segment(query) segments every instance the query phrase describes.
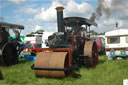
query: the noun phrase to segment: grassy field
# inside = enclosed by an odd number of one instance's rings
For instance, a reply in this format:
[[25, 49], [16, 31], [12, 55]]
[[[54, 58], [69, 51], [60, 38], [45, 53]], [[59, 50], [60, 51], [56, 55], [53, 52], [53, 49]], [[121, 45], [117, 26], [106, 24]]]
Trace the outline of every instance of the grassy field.
[[69, 77], [61, 79], [47, 78], [37, 78], [34, 73], [34, 71], [29, 67], [34, 63], [32, 62], [23, 62], [23, 61], [16, 65], [9, 67], [0, 67], [0, 68], [2, 71], [4, 78], [4, 80], [0, 81], [0, 85], [122, 85], [123, 83], [123, 79], [124, 79], [128, 78], [128, 60], [118, 60], [108, 61], [106, 56], [100, 56], [99, 59], [99, 64], [96, 68], [92, 69], [83, 68], [83, 67], [78, 71], [74, 73], [82, 76], [78, 77], [70, 76]]

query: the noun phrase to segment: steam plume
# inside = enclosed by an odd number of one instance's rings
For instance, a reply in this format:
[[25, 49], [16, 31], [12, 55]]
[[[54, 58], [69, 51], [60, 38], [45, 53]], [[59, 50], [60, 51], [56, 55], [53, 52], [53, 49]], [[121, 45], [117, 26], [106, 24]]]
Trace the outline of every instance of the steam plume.
[[95, 20], [96, 17], [97, 19], [101, 17], [103, 14], [107, 17], [113, 16], [111, 15], [114, 14], [121, 14], [122, 12], [121, 13], [122, 9], [126, 9], [127, 11], [128, 7], [128, 0], [98, 0], [97, 9], [96, 7], [96, 12], [91, 14], [93, 15], [89, 18], [92, 20]]

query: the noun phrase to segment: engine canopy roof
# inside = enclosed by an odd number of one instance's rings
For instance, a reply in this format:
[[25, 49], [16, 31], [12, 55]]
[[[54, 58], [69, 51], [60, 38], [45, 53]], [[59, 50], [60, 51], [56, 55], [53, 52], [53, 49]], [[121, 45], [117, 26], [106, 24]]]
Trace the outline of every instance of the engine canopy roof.
[[78, 26], [85, 25], [91, 26], [92, 25], [96, 26], [98, 25], [94, 22], [86, 18], [80, 17], [67, 17], [65, 18], [64, 19], [64, 24], [67, 26], [73, 26], [75, 24], [80, 25]]

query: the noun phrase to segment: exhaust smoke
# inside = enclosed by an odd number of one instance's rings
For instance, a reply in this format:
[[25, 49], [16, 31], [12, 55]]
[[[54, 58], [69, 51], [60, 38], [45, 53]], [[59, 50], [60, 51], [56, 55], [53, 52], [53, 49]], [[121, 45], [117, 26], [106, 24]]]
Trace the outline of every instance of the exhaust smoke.
[[121, 15], [122, 12], [121, 11], [125, 10], [123, 9], [128, 9], [128, 0], [98, 0], [97, 7], [95, 13], [92, 13], [92, 17], [91, 15], [90, 19], [95, 21], [95, 19], [99, 19], [102, 15], [103, 17], [103, 13], [106, 17], [109, 17], [113, 15], [113, 14], [117, 14]]

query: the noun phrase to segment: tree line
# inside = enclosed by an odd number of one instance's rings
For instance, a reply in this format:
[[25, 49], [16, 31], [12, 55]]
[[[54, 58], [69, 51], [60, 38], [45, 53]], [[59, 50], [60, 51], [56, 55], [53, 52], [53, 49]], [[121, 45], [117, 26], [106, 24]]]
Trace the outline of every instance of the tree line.
[[99, 33], [93, 30], [90, 30], [90, 34], [93, 35], [105, 35], [105, 32], [103, 32]]

